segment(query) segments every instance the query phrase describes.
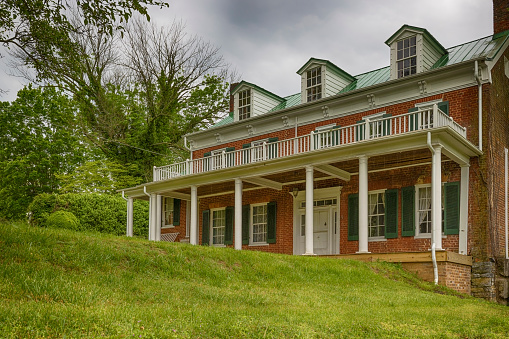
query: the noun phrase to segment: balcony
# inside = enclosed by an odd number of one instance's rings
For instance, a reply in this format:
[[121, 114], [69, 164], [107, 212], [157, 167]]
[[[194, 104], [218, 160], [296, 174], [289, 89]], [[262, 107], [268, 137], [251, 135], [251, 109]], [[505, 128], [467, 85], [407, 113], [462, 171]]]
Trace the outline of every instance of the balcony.
[[362, 123], [341, 127], [336, 127], [323, 131], [313, 131], [309, 134], [289, 139], [273, 142], [266, 142], [247, 148], [228, 152], [224, 151], [210, 156], [159, 167], [154, 167], [153, 181], [161, 181], [179, 177], [224, 169], [274, 159], [312, 152], [319, 150], [351, 145], [369, 140], [379, 139], [381, 140], [390, 136], [412, 133], [416, 131], [431, 130], [442, 127], [448, 127], [466, 139], [466, 128], [461, 126], [435, 105], [432, 108], [395, 116], [372, 119], [365, 119]]

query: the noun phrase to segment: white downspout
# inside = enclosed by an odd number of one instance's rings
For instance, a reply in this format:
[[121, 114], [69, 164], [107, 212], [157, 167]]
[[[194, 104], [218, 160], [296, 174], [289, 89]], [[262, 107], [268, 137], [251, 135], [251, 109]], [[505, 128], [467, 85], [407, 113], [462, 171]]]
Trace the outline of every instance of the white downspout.
[[184, 148], [186, 148], [190, 153], [190, 160], [193, 160], [193, 154], [191, 148], [187, 146], [187, 138], [188, 137], [184, 136]]
[[153, 200], [151, 196], [146, 190], [146, 186], [143, 186], [143, 193], [149, 197], [149, 236], [148, 234], [149, 240], [153, 240], [151, 230], [152, 232], [152, 223], [156, 221], [154, 219], [153, 221], [152, 211], [153, 205], [152, 207]]
[[508, 156], [508, 150], [509, 149], [505, 148], [505, 245], [506, 259], [509, 259], [509, 242], [508, 235], [509, 237], [508, 226], [508, 169], [509, 165]]
[[479, 77], [478, 73], [479, 69], [478, 62], [476, 59], [474, 69], [474, 76], [478, 85], [478, 114], [479, 136], [479, 144], [478, 148], [482, 151], [482, 87], [481, 80]]
[[126, 201], [127, 217], [126, 234], [128, 237], [129, 235], [129, 213], [130, 213], [129, 209], [129, 205], [127, 204], [129, 200], [124, 196], [124, 191], [122, 191], [122, 198]]
[[[435, 238], [432, 233], [431, 242], [432, 242], [431, 249], [433, 267], [434, 277], [434, 282], [436, 286], [438, 283], [438, 273], [436, 257], [435, 244]], [[431, 134], [429, 131], [427, 134], [427, 144], [433, 156], [435, 154], [435, 150], [433, 148], [431, 144]], [[433, 177], [432, 180], [433, 182]]]

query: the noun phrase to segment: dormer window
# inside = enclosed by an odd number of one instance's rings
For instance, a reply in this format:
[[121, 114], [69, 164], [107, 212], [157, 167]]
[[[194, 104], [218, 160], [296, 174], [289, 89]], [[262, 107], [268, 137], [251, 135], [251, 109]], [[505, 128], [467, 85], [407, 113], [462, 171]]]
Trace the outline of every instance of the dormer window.
[[251, 98], [250, 89], [239, 92], [239, 97], [238, 101], [239, 105], [239, 120], [250, 118], [251, 114]]
[[309, 70], [306, 72], [307, 86], [306, 92], [307, 94], [307, 102], [314, 101], [322, 98], [322, 87], [321, 66], [319, 66]]
[[397, 64], [398, 78], [400, 78], [411, 75], [417, 73], [417, 67], [416, 44], [416, 36], [413, 36], [397, 42]]

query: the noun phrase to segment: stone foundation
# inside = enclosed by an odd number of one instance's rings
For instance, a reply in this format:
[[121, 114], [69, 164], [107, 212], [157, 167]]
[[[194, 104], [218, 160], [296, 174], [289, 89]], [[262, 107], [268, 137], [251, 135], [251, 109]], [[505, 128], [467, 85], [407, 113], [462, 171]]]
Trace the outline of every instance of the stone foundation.
[[472, 296], [492, 301], [496, 301], [495, 274], [496, 271], [494, 262], [488, 261], [490, 262], [476, 262], [472, 264], [471, 293]]
[[509, 305], [509, 260], [504, 258], [497, 259], [495, 282], [496, 288], [496, 299], [498, 303], [505, 305]]

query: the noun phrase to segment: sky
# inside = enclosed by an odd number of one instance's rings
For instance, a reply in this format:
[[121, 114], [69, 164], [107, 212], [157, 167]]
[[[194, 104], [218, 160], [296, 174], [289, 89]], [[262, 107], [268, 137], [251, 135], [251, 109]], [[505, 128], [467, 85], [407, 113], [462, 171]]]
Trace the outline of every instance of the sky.
[[[241, 79], [255, 84], [282, 97], [300, 92], [300, 78], [296, 71], [312, 57], [328, 60], [353, 76], [389, 65], [389, 48], [384, 42], [404, 24], [425, 28], [446, 48], [488, 36], [493, 33], [492, 0], [312, 0], [169, 0], [170, 8], [160, 9], [154, 6], [148, 10], [154, 23], [170, 26], [174, 20], [184, 22], [188, 35], [196, 35], [216, 46], [225, 59], [240, 75]], [[9, 92], [0, 97], [1, 102], [15, 100], [17, 91], [25, 85], [27, 81], [12, 75], [5, 58], [0, 60], [0, 88]]]

